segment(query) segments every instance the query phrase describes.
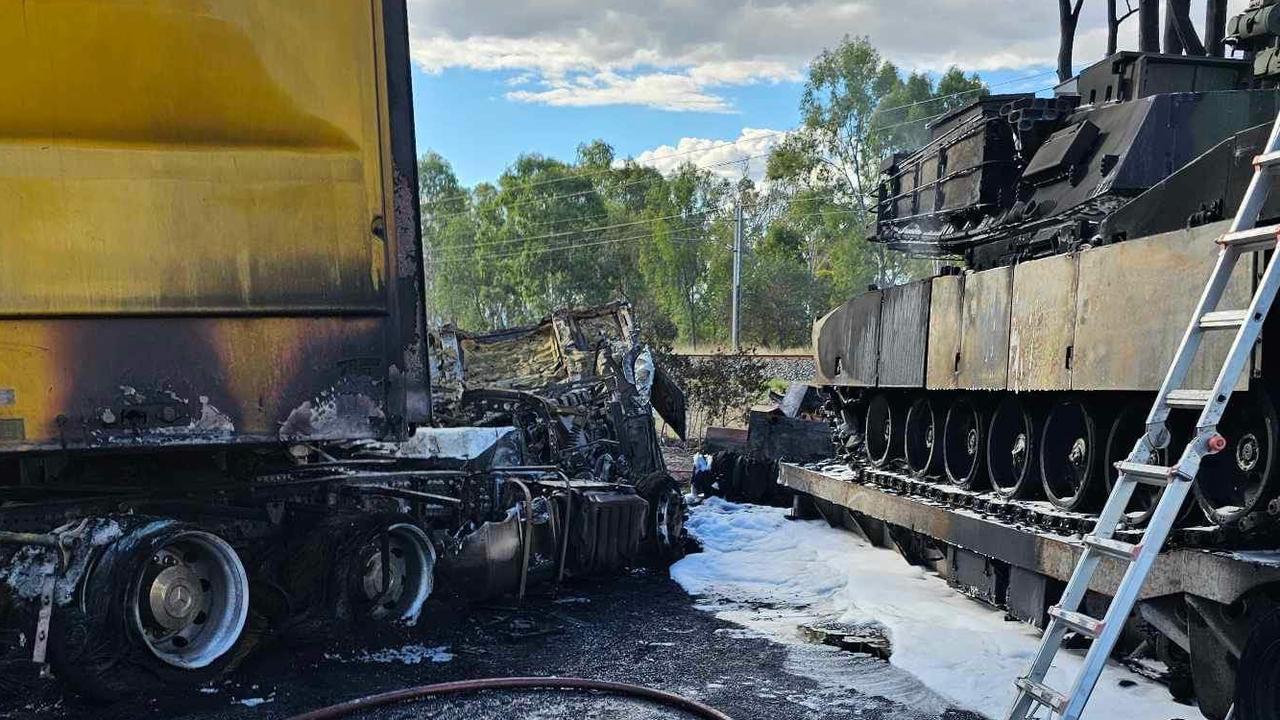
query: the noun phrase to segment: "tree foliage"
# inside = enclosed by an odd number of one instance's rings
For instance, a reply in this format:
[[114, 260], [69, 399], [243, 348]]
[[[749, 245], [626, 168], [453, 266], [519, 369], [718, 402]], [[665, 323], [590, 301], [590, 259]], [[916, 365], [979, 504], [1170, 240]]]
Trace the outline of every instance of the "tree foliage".
[[532, 322], [558, 306], [602, 303], [622, 296], [631, 299], [643, 320], [675, 333], [679, 342], [702, 347], [726, 342], [730, 315], [735, 203], [743, 205], [743, 336], [748, 343], [772, 346], [807, 346], [814, 318], [870, 285], [885, 286], [923, 275], [929, 266], [865, 241], [874, 218], [874, 193], [881, 163], [891, 153], [912, 149], [928, 141], [928, 122], [986, 92], [978, 78], [953, 68], [935, 79], [922, 73], [905, 74], [880, 56], [865, 38], [848, 38], [837, 47], [823, 52], [814, 59], [800, 104], [802, 124], [776, 147], [768, 159], [766, 182], [731, 181], [689, 163], [668, 174], [619, 158], [607, 143], [597, 140], [581, 145], [572, 163], [534, 154], [521, 155], [495, 181], [464, 188], [445, 159], [430, 152], [420, 162], [423, 218], [433, 319], [477, 330]]

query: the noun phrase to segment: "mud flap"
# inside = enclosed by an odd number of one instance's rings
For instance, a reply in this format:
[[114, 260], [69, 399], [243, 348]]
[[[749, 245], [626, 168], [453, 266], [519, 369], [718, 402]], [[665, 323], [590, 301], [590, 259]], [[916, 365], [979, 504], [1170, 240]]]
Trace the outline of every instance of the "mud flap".
[[674, 379], [660, 364], [657, 368], [651, 396], [651, 404], [661, 417], [681, 439], [686, 439], [687, 430], [686, 409], [686, 399], [682, 390], [677, 384]]

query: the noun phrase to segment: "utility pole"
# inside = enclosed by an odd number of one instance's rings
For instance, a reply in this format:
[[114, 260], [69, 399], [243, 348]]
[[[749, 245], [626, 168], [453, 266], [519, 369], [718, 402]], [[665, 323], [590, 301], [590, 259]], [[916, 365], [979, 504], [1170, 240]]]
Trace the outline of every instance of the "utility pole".
[[731, 324], [731, 342], [732, 350], [735, 354], [740, 352], [740, 306], [741, 284], [741, 265], [743, 234], [743, 211], [740, 191], [735, 206], [734, 244], [733, 249]]

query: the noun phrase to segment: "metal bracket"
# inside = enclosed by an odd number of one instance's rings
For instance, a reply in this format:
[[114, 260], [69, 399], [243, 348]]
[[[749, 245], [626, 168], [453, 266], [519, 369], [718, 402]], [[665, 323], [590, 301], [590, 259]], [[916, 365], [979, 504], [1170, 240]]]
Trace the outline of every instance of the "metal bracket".
[[48, 641], [53, 607], [53, 597], [57, 579], [56, 575], [50, 574], [45, 578], [40, 597], [40, 605], [35, 636], [33, 645], [32, 662], [41, 666], [46, 663]]

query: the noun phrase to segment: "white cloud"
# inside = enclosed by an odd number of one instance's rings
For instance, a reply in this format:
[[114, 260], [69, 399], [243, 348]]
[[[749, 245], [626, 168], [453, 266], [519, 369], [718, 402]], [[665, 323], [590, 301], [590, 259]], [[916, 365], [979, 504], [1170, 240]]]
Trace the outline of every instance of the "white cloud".
[[[508, 99], [565, 106], [638, 105], [677, 111], [732, 111], [723, 91], [728, 87], [802, 79], [805, 65], [821, 49], [834, 46], [846, 35], [866, 35], [887, 57], [904, 68], [937, 71], [954, 64], [973, 72], [1055, 65], [1058, 41], [1057, 3], [1046, 0], [643, 0], [409, 0], [413, 58], [428, 73], [456, 67], [519, 73]], [[1075, 58], [1081, 63], [1100, 59], [1105, 48], [1105, 2], [1085, 0]], [[1136, 17], [1125, 24], [1121, 47], [1135, 46]], [[1193, 0], [1192, 18], [1203, 18], [1204, 0]], [[1248, 0], [1231, 0], [1231, 13], [1240, 10]]]
[[685, 137], [673, 146], [664, 145], [644, 151], [634, 158], [638, 164], [652, 167], [665, 174], [673, 171], [687, 163], [694, 164], [724, 178], [736, 181], [745, 174], [759, 185], [763, 180], [769, 151], [785, 138], [785, 132], [767, 129], [744, 128], [737, 139], [727, 140]]

